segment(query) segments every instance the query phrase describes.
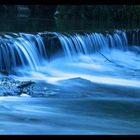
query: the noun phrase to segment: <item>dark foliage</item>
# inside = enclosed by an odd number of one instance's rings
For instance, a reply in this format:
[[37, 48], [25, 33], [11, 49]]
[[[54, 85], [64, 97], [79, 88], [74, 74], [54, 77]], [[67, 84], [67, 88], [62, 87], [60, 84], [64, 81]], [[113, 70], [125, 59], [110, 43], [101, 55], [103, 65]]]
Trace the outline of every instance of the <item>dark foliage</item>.
[[57, 17], [61, 19], [86, 19], [96, 21], [104, 21], [102, 20], [111, 21], [128, 21], [126, 22], [132, 21], [139, 22], [140, 18], [140, 5], [79, 5], [81, 6], [75, 5], [58, 5], [57, 7], [57, 11], [55, 15]]

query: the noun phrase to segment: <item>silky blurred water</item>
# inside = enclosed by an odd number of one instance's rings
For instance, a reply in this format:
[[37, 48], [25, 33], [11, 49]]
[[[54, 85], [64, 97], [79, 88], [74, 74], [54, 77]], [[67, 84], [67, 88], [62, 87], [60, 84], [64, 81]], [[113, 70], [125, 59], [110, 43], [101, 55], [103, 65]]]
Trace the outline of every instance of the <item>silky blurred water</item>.
[[[42, 88], [36, 93], [36, 97], [29, 96], [22, 94], [25, 96], [15, 97], [8, 96], [6, 97], [0, 97], [0, 134], [31, 134], [35, 135], [40, 134], [81, 134], [79, 135], [88, 134], [130, 134], [140, 134], [140, 83], [140, 64], [139, 66], [140, 58], [139, 54], [128, 51], [124, 52], [119, 50], [114, 49], [103, 53], [111, 62], [110, 62], [98, 53], [90, 56], [79, 55], [72, 63], [63, 57], [57, 57], [57, 55], [50, 59], [50, 61], [45, 61], [42, 66], [39, 67], [37, 72], [33, 71], [30, 69], [20, 67], [16, 69], [18, 75], [10, 75], [11, 78], [22, 81], [32, 80], [38, 82], [42, 81], [46, 84], [48, 84], [46, 92], [43, 93], [45, 96], [41, 97], [38, 95]], [[94, 24], [91, 22], [81, 22], [59, 21], [40, 19], [18, 18], [12, 19], [1, 19], [0, 32], [28, 32], [55, 31], [66, 32], [91, 31], [112, 30], [116, 28], [124, 28], [124, 26], [118, 26], [107, 24]]]
[[139, 111], [140, 103], [140, 93], [139, 66], [139, 55], [131, 52], [122, 52], [117, 50], [113, 50], [108, 54], [104, 53], [113, 63], [106, 61], [106, 59], [97, 53], [91, 57], [85, 56], [79, 56], [76, 62], [68, 62], [68, 60], [63, 58], [58, 59], [57, 57], [50, 62], [43, 65], [38, 72], [30, 71], [24, 73], [24, 70], [18, 69], [24, 75], [20, 76], [13, 76], [14, 79], [26, 81], [31, 79], [37, 81], [43, 81], [48, 83], [48, 87], [51, 91], [51, 96], [40, 98], [34, 98], [29, 96], [25, 97], [1, 97], [1, 112], [1, 133], [4, 134], [82, 134], [120, 134], [139, 134], [140, 128], [140, 109]]
[[34, 134], [32, 135], [41, 134], [81, 134], [79, 135], [86, 134], [120, 134], [118, 135], [125, 134], [139, 134], [139, 129], [140, 123], [139, 116], [140, 114], [139, 109], [140, 105], [139, 103], [139, 99], [127, 98], [108, 98], [102, 97], [70, 99], [56, 99], [46, 98], [10, 97], [1, 97], [0, 106], [1, 121], [0, 122], [1, 126], [0, 127], [0, 134]]

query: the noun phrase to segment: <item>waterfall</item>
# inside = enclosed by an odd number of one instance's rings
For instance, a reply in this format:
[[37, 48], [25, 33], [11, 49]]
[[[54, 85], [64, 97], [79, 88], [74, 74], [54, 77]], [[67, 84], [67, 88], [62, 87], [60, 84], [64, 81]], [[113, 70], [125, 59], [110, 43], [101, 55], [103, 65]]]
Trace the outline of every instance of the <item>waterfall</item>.
[[108, 34], [106, 34], [104, 35], [100, 33], [92, 33], [86, 34], [88, 33], [82, 34], [84, 35], [78, 34], [66, 35], [62, 34], [58, 33], [60, 34], [55, 33], [55, 34], [58, 38], [64, 51], [66, 57], [67, 57], [72, 60], [76, 55], [76, 54], [78, 55], [82, 54], [85, 55], [89, 55], [100, 50], [108, 50], [112, 48], [118, 49], [123, 51], [127, 51], [128, 49], [128, 42], [127, 37], [125, 31], [120, 31], [116, 30], [113, 34], [114, 35]]
[[[127, 32], [123, 30], [116, 30], [112, 33], [104, 33], [106, 34], [100, 33], [76, 33], [70, 34], [66, 33], [48, 32], [44, 32], [35, 34], [23, 33], [17, 33], [19, 34], [11, 33], [1, 34], [0, 37], [0, 70], [11, 70], [15, 69], [20, 66], [24, 67], [28, 66], [31, 69], [35, 71], [38, 70], [39, 66], [42, 65], [43, 60], [47, 61], [49, 57], [54, 54], [48, 55], [50, 50], [49, 49], [50, 47], [55, 50], [62, 48], [61, 49], [62, 55], [64, 54], [65, 58], [66, 58], [72, 61], [79, 55], [94, 55], [95, 52], [100, 51], [108, 51], [111, 49], [118, 49], [124, 51], [128, 51], [130, 50], [130, 46], [128, 42], [128, 39]], [[132, 45], [138, 45], [139, 41], [138, 34], [139, 30], [134, 31], [136, 32], [132, 32], [130, 37], [132, 41]], [[53, 46], [46, 44], [50, 41], [53, 41]], [[52, 40], [55, 39], [55, 41]]]
[[5, 35], [5, 36], [0, 38], [0, 70], [11, 70], [15, 68], [20, 65], [24, 67], [28, 65], [33, 70], [38, 70], [38, 66], [41, 64], [41, 60], [43, 56], [47, 56], [46, 55], [45, 47], [40, 36], [36, 35], [27, 34], [19, 33], [18, 37], [8, 36], [10, 35]]

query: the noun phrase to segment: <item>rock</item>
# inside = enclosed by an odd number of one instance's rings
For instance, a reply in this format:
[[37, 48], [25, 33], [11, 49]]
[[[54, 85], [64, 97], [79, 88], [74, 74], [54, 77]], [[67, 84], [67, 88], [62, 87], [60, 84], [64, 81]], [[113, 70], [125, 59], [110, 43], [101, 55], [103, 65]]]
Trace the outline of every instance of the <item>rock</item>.
[[0, 73], [7, 76], [9, 75], [9, 72], [6, 70], [0, 70]]
[[28, 81], [26, 82], [24, 82], [17, 86], [17, 88], [23, 88], [28, 86], [36, 82]]

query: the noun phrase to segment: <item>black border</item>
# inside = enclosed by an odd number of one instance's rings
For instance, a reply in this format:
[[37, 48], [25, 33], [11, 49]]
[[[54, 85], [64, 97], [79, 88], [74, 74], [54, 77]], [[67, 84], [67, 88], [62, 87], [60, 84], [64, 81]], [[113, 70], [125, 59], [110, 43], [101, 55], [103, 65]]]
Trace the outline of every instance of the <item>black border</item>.
[[25, 139], [29, 138], [30, 140], [33, 139], [41, 139], [39, 140], [46, 139], [53, 139], [68, 140], [68, 139], [72, 140], [77, 139], [75, 140], [88, 139], [96, 140], [94, 139], [109, 140], [121, 140], [119, 139], [125, 140], [134, 139], [132, 140], [136, 139], [140, 139], [140, 135], [0, 135], [0, 138], [9, 139], [15, 139], [17, 138], [18, 140], [22, 138]]
[[[135, 5], [139, 4], [140, 6], [140, 0], [139, 1], [133, 0], [0, 0], [0, 4], [13, 5], [19, 5], [17, 4], [24, 5], [28, 4], [31, 5], [65, 5], [80, 5], [84, 4], [95, 5], [93, 4], [102, 5], [100, 4], [109, 5], [121, 5], [119, 4], [128, 5]], [[30, 138], [37, 139], [44, 139], [48, 138], [53, 139], [63, 139], [67, 140], [68, 138], [72, 140], [75, 139], [85, 139], [89, 138], [94, 139], [103, 139], [101, 140], [108, 139], [106, 140], [113, 139], [111, 140], [120, 139], [124, 139], [122, 140], [128, 139], [126, 140], [133, 138], [131, 139], [136, 139], [136, 138], [140, 139], [140, 135], [0, 135], [0, 137], [9, 139], [13, 138], [12, 139], [18, 138], [17, 139], [21, 138], [25, 139], [27, 138], [32, 139]]]
[[100, 4], [109, 5], [134, 5], [139, 4], [140, 6], [140, 1], [138, 0], [0, 0], [0, 4], [15, 5], [28, 5], [28, 4], [32, 5], [36, 4], [34, 5], [69, 5], [67, 4], [74, 5], [80, 5], [84, 4], [95, 5], [102, 5]]

